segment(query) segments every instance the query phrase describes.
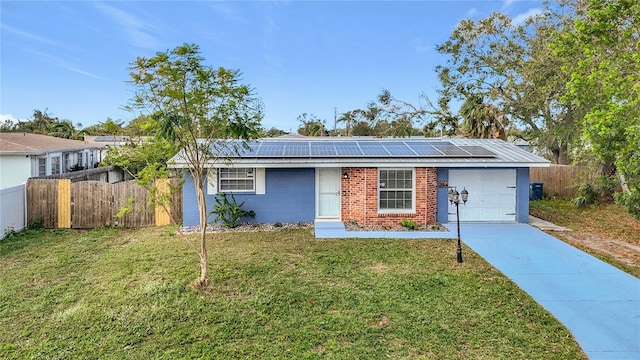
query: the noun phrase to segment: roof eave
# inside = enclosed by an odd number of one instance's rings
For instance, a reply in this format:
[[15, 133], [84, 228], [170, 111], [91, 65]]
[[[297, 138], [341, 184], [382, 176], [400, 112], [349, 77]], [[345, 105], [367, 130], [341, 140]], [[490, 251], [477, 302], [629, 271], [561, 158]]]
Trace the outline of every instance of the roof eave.
[[37, 156], [44, 155], [48, 152], [40, 151], [0, 151], [0, 155], [17, 156]]

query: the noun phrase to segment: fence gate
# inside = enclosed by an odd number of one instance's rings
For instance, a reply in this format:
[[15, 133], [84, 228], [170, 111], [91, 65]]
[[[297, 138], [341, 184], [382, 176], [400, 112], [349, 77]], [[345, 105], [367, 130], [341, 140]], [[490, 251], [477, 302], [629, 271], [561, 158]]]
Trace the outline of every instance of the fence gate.
[[156, 185], [159, 197], [170, 199], [167, 205], [155, 204], [150, 199], [150, 192], [131, 181], [120, 182], [113, 184], [97, 181], [82, 181], [73, 183], [68, 179], [32, 179], [27, 182], [27, 214], [28, 222], [41, 221], [45, 228], [93, 228], [105, 226], [139, 227], [150, 226], [160, 226], [179, 221], [182, 217], [182, 198], [178, 179], [164, 180], [159, 180]]

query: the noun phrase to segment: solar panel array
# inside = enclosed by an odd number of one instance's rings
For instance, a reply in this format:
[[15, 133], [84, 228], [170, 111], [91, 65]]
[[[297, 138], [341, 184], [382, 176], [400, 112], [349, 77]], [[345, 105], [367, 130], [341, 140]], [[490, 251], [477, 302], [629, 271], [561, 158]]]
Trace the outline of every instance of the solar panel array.
[[494, 153], [481, 146], [458, 146], [446, 141], [410, 141], [394, 140], [376, 141], [372, 140], [360, 141], [304, 140], [293, 141], [273, 140], [256, 140], [248, 142], [249, 149], [245, 149], [235, 143], [237, 151], [227, 151], [227, 155], [245, 157], [270, 158], [311, 158], [338, 157], [351, 158], [355, 157], [374, 158], [440, 158], [444, 157], [467, 158], [488, 158], [495, 157]]

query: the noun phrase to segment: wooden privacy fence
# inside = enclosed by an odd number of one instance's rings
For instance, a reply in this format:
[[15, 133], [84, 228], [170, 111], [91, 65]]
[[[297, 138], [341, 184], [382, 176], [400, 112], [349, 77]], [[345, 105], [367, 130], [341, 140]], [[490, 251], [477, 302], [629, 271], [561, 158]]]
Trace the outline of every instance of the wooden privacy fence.
[[574, 197], [581, 183], [581, 175], [585, 168], [580, 166], [560, 165], [553, 164], [549, 167], [545, 168], [530, 168], [530, 182], [538, 182], [543, 183], [543, 192], [548, 196], [557, 196], [563, 198], [570, 198]]
[[[158, 197], [168, 198], [167, 206], [150, 203], [150, 192], [131, 181], [120, 182], [113, 184], [97, 181], [84, 181], [72, 183], [70, 179], [30, 179], [27, 183], [27, 223], [31, 224], [40, 220], [45, 228], [94, 228], [106, 226], [138, 227], [167, 225], [182, 219], [182, 197], [178, 179], [160, 180], [155, 184], [158, 190]], [[128, 211], [121, 211], [124, 207]]]

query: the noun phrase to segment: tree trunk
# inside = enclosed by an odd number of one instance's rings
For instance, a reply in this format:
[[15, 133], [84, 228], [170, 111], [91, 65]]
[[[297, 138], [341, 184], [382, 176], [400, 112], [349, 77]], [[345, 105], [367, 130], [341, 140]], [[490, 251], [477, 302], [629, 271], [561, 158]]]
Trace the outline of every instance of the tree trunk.
[[618, 171], [617, 172], [617, 173], [621, 188], [622, 188], [623, 192], [630, 196], [631, 192], [631, 191], [626, 181], [625, 175]]
[[558, 158], [558, 164], [564, 165], [568, 165], [569, 163], [569, 157], [568, 148], [567, 144], [563, 142], [563, 143], [560, 144]]
[[200, 250], [199, 254], [200, 260], [200, 268], [201, 272], [199, 277], [196, 280], [196, 285], [201, 288], [207, 286], [207, 272], [208, 258], [206, 246], [206, 238], [207, 216], [206, 201], [204, 187], [204, 183], [202, 179], [202, 175], [195, 176], [195, 186], [200, 218]]

